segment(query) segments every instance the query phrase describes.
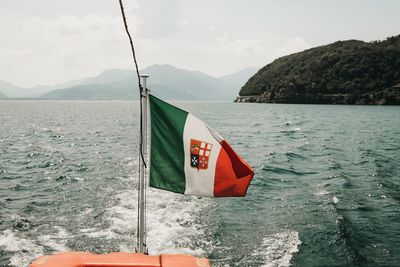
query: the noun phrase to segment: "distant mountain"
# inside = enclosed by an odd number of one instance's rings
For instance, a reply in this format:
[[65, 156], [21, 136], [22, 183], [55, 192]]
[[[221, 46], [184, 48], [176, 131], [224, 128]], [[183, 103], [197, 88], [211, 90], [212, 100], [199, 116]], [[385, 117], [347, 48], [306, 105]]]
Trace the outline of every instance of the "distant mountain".
[[400, 35], [382, 41], [366, 42], [356, 40], [340, 41], [331, 44], [310, 49], [280, 58], [262, 68], [241, 88], [238, 102], [294, 103], [343, 104], [400, 104]]
[[142, 70], [142, 73], [150, 74], [148, 87], [153, 90], [153, 94], [160, 95], [165, 94], [163, 87], [167, 85], [170, 89], [174, 88], [176, 92], [185, 92], [185, 95], [181, 95], [176, 99], [186, 99], [189, 94], [191, 99], [198, 100], [229, 100], [234, 98], [237, 94], [240, 85], [235, 86], [224, 83], [218, 79], [205, 74], [199, 71], [190, 71], [176, 68], [169, 65], [154, 65]]
[[93, 77], [87, 78], [80, 81], [79, 85], [99, 84], [100, 85], [108, 84], [134, 78], [136, 77], [134, 72], [132, 70], [112, 69], [108, 69]]
[[0, 80], [0, 92], [10, 97], [21, 97], [30, 92], [25, 88], [22, 88], [14, 85], [8, 82]]
[[52, 86], [44, 85], [40, 85], [33, 87], [29, 88], [21, 87], [17, 86], [5, 81], [0, 81], [0, 92], [4, 93], [5, 94], [11, 98], [36, 98], [52, 90], [54, 90], [60, 88], [65, 88], [73, 86], [81, 83], [81, 80], [73, 80], [66, 83], [56, 85]]
[[45, 99], [70, 100], [112, 100], [129, 99], [133, 99], [138, 98], [133, 94], [137, 92], [133, 88], [133, 86], [122, 82], [114, 82], [116, 83], [104, 84], [98, 84], [78, 85], [64, 89], [59, 89], [53, 90], [41, 96], [40, 98]]
[[244, 85], [248, 80], [251, 77], [260, 69], [258, 68], [253, 67], [249, 67], [239, 71], [232, 74], [226, 75], [218, 78], [219, 80], [224, 82], [228, 84], [237, 85]]
[[[235, 98], [240, 88], [255, 71], [249, 68], [239, 72], [219, 78], [215, 78], [198, 71], [191, 71], [177, 68], [170, 65], [153, 65], [142, 70], [141, 73], [145, 73], [149, 75], [148, 84], [148, 88], [156, 95], [165, 99], [188, 100], [231, 100]], [[60, 89], [53, 90], [41, 96], [41, 98], [48, 99], [84, 99], [88, 100], [101, 99], [138, 99], [137, 84], [137, 80], [136, 75], [133, 70], [125, 70], [111, 69], [105, 71], [94, 77], [88, 78], [80, 81], [80, 84]]]
[[7, 99], [9, 98], [5, 95], [1, 93], [0, 94], [0, 99]]
[[[177, 68], [170, 65], [153, 65], [140, 71], [149, 75], [148, 86], [154, 94], [164, 99], [175, 100], [231, 100], [236, 97], [241, 86], [256, 72], [256, 68], [247, 68], [232, 74], [217, 78], [210, 76], [199, 71], [191, 71]], [[91, 100], [138, 99], [137, 80], [136, 73], [132, 70], [109, 69], [93, 77], [77, 80], [73, 80], [66, 83], [50, 86], [37, 86], [30, 88], [25, 88], [17, 86], [5, 81], [0, 81], [0, 92], [11, 98], [28, 98], [82, 100]]]

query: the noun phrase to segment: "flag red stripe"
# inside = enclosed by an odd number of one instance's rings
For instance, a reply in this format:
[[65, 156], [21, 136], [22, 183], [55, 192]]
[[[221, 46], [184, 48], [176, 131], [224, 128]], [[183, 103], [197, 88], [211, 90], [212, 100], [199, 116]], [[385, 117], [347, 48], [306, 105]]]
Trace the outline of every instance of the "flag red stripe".
[[239, 157], [227, 142], [224, 140], [220, 142], [222, 147], [219, 154], [217, 159], [215, 176], [214, 185], [214, 196], [219, 197], [234, 197], [245, 196], [247, 189], [254, 174], [252, 169], [243, 159]]

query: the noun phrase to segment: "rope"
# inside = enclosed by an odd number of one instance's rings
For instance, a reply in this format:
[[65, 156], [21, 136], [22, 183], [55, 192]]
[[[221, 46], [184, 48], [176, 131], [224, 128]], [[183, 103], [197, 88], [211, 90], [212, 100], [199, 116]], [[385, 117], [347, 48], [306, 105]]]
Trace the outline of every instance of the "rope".
[[[123, 5], [122, 0], [119, 0], [119, 3], [124, 24], [125, 30], [128, 36], [129, 40], [135, 67], [140, 95], [140, 144], [139, 161], [142, 160], [145, 169], [147, 166], [143, 152], [143, 125], [142, 127], [143, 121], [143, 97], [144, 99], [143, 88], [141, 82], [137, 60], [133, 41], [130, 33], [128, 27], [125, 14]], [[138, 199], [139, 199], [140, 190], [139, 189], [142, 186], [140, 177], [143, 170], [146, 179], [146, 171], [141, 169], [141, 164], [139, 164], [139, 178]], [[138, 201], [138, 213], [140, 208], [140, 202]], [[140, 216], [138, 216], [137, 224], [139, 225]], [[146, 207], [146, 197], [145, 195], [144, 204]], [[137, 237], [139, 240], [139, 232], [137, 232]], [[145, 221], [146, 219], [146, 209], [145, 211]], [[146, 234], [144, 242], [146, 243]], [[144, 243], [146, 250], [147, 250], [147, 247]], [[146, 222], [145, 225], [146, 227]]]
[[136, 70], [136, 72], [138, 80], [138, 84], [140, 91], [141, 94], [143, 89], [140, 79], [140, 77], [139, 70], [136, 58], [136, 56], [133, 41], [130, 33], [128, 27], [125, 14], [123, 5], [122, 0], [119, 0], [119, 2], [123, 19], [124, 24], [126, 33], [127, 33], [130, 43], [132, 54]]
[[133, 40], [129, 31], [127, 22], [122, 1], [123, 0], [119, 0], [119, 2], [120, 6], [126, 33], [127, 33], [130, 43], [130, 45], [134, 62], [138, 81], [138, 85], [140, 93], [140, 145], [140, 155], [146, 169], [147, 167], [146, 162], [144, 156], [142, 152], [143, 142], [143, 135], [142, 122], [143, 118], [142, 114], [142, 110], [143, 102], [142, 104], [143, 94], [143, 87], [141, 83], [138, 65], [137, 61], [136, 56]]

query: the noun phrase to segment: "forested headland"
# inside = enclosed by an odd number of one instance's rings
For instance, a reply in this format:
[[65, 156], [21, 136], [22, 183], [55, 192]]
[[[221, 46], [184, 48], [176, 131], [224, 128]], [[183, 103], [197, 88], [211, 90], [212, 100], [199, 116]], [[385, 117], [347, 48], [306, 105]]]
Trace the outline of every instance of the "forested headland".
[[340, 41], [327, 45], [317, 47], [280, 58], [265, 66], [249, 79], [245, 85], [241, 88], [237, 102], [286, 103], [335, 104], [400, 104], [400, 35], [381, 41], [366, 42], [356, 40]]

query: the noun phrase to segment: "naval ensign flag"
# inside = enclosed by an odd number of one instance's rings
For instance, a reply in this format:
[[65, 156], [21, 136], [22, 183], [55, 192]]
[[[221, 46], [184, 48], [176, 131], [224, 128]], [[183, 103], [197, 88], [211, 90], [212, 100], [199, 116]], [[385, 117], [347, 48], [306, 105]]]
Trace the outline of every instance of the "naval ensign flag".
[[203, 122], [191, 114], [165, 102], [149, 94], [151, 117], [151, 141], [150, 186], [179, 193], [199, 196], [232, 197], [245, 196], [249, 184], [254, 174], [252, 169], [231, 147], [222, 137]]

